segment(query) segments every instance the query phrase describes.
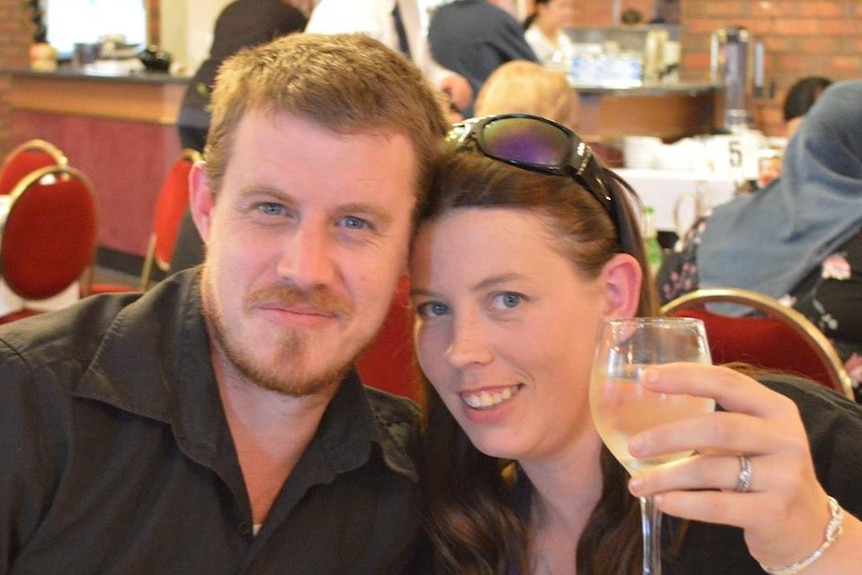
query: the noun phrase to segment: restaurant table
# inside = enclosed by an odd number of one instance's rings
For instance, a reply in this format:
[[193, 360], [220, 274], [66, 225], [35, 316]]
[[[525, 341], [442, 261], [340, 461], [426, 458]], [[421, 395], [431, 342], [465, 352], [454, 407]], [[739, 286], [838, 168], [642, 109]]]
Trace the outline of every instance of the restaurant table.
[[[1, 269], [0, 271], [0, 317], [20, 310], [24, 308], [40, 311], [50, 311], [63, 308], [77, 301], [80, 297], [80, 289], [79, 282], [75, 282], [58, 295], [43, 300], [26, 300], [15, 294], [3, 280]], [[11, 195], [0, 195], [0, 241], [2, 241], [2, 232], [11, 204]]]
[[657, 231], [678, 233], [687, 230], [697, 216], [714, 207], [732, 199], [736, 193], [736, 184], [730, 177], [724, 174], [712, 172], [639, 169], [618, 169], [614, 171], [633, 187], [645, 207], [650, 205], [654, 210], [653, 222]]

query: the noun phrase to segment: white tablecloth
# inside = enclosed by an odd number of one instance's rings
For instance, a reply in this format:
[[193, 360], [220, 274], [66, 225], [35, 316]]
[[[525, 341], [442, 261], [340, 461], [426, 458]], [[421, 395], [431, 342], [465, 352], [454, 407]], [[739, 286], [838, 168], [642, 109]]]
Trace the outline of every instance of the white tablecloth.
[[[79, 283], [75, 282], [60, 294], [51, 298], [40, 300], [25, 300], [11, 291], [0, 274], [0, 316], [19, 311], [25, 307], [41, 311], [50, 311], [63, 308], [79, 300]], [[11, 197], [7, 195], [0, 195], [0, 240], [2, 240], [2, 232], [9, 209]]]
[[616, 169], [617, 173], [631, 185], [638, 194], [645, 206], [652, 206], [654, 210], [654, 225], [658, 231], [678, 232], [678, 228], [687, 229], [695, 219], [694, 194], [700, 194], [704, 203], [708, 203], [713, 207], [732, 199], [735, 194], [735, 183], [726, 176], [710, 172], [655, 170]]

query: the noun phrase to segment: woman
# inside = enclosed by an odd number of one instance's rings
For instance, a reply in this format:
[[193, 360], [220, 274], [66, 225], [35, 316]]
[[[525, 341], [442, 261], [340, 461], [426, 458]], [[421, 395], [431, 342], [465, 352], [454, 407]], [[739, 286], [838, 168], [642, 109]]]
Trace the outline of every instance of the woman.
[[[551, 119], [573, 130], [577, 129], [579, 119], [580, 101], [577, 92], [571, 88], [564, 72], [551, 70], [534, 62], [520, 60], [506, 63], [496, 69], [483, 86], [477, 97], [475, 111], [477, 116], [482, 116], [505, 113], [522, 113], [538, 115]], [[597, 142], [590, 142], [591, 149], [607, 166], [622, 166], [622, 157], [620, 151], [614, 146]]]
[[[450, 135], [455, 146], [443, 163], [421, 210], [411, 258], [412, 299], [418, 318], [416, 332], [419, 363], [428, 379], [425, 459], [423, 473], [429, 531], [435, 544], [437, 573], [510, 575], [641, 574], [641, 538], [637, 497], [655, 493], [666, 516], [665, 574], [732, 575], [763, 574], [758, 562], [775, 567], [795, 564], [825, 545], [806, 575], [853, 573], [862, 545], [862, 498], [851, 470], [862, 468], [862, 414], [856, 406], [811, 383], [788, 380], [769, 381], [767, 386], [726, 367], [680, 364], [652, 368], [648, 386], [657, 391], [713, 397], [726, 411], [650, 429], [634, 437], [628, 447], [638, 457], [696, 449], [699, 455], [677, 465], [659, 467], [632, 480], [603, 446], [589, 414], [587, 395], [593, 348], [601, 318], [652, 314], [653, 298], [642, 280], [644, 257], [628, 188], [601, 167], [577, 136], [556, 123], [535, 117], [497, 116], [455, 126]], [[835, 514], [827, 503], [827, 492], [846, 508], [841, 538], [824, 544], [824, 530]], [[749, 462], [752, 481], [745, 481]]]
[[568, 71], [574, 54], [574, 46], [564, 29], [570, 25], [574, 14], [574, 0], [535, 0], [535, 9], [524, 22], [525, 38], [539, 59], [545, 66]]
[[657, 278], [661, 299], [668, 301], [699, 287], [737, 287], [750, 289], [781, 299], [808, 317], [833, 343], [855, 381], [857, 396], [862, 398], [858, 385], [862, 378], [862, 217], [862, 101], [862, 80], [834, 83], [823, 91], [788, 144], [780, 177], [763, 189], [716, 208], [710, 216], [696, 225], [663, 266]]
[[504, 64], [497, 68], [489, 77], [478, 94], [475, 109], [477, 116], [481, 116], [513, 112], [540, 115], [554, 120], [572, 129], [577, 125], [579, 106], [578, 94], [569, 85], [564, 73], [550, 70], [535, 62], [523, 60], [516, 60]]

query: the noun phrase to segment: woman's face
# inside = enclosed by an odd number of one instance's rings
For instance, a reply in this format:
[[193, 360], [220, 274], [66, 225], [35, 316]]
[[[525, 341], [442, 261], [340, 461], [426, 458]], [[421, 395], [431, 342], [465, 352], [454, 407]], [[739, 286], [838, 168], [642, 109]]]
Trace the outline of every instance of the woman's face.
[[588, 409], [588, 383], [596, 331], [605, 306], [601, 279], [585, 280], [576, 274], [574, 266], [554, 246], [548, 229], [537, 216], [525, 211], [502, 208], [459, 208], [420, 226], [411, 259], [412, 298], [417, 310], [416, 346], [421, 367], [457, 421], [480, 451], [492, 456], [527, 461], [544, 461], [559, 455], [592, 427]]

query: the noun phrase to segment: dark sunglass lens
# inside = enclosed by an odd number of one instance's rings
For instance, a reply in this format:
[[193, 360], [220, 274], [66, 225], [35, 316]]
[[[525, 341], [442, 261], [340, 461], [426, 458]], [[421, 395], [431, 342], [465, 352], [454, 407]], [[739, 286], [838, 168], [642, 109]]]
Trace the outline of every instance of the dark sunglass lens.
[[569, 139], [567, 134], [557, 127], [536, 119], [511, 117], [491, 121], [483, 129], [480, 140], [486, 154], [501, 160], [539, 166], [558, 167], [566, 163], [569, 150]]

